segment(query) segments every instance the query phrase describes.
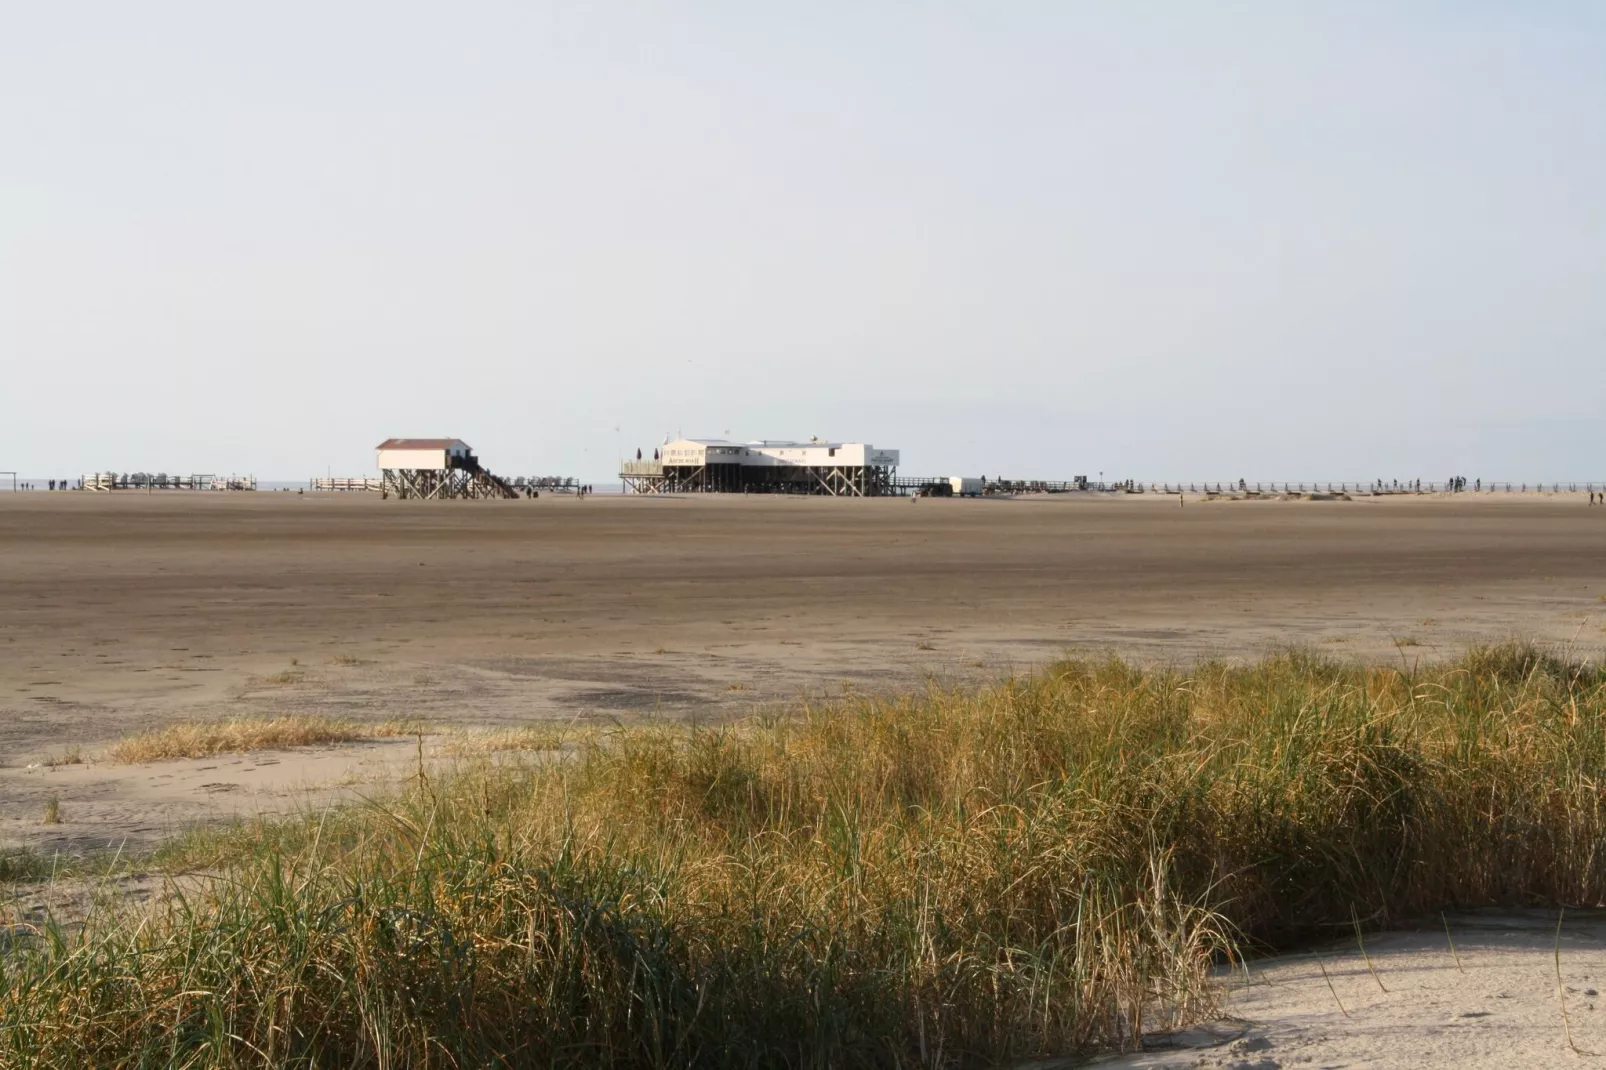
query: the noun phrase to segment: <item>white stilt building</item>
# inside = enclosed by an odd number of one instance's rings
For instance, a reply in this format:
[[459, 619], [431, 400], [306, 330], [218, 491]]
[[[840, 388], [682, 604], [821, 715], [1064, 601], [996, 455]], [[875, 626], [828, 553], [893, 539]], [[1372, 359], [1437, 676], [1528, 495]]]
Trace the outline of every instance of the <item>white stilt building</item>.
[[806, 442], [778, 441], [731, 442], [723, 440], [682, 438], [663, 444], [655, 460], [624, 461], [619, 475], [627, 493], [741, 492], [871, 497], [892, 492], [899, 451], [879, 448], [866, 443], [828, 442], [815, 439]]
[[380, 443], [377, 449], [377, 466], [381, 472], [381, 492], [401, 498], [448, 499], [513, 498], [519, 496], [510, 485], [484, 468], [467, 443], [455, 438], [392, 438]]

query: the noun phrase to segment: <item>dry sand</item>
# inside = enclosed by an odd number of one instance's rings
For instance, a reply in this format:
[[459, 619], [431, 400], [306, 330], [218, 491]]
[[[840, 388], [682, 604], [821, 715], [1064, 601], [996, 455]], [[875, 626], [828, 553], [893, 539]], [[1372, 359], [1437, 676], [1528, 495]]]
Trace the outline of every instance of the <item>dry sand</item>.
[[1596, 1060], [1570, 1049], [1562, 1016], [1563, 996], [1573, 1043], [1580, 1052], [1606, 1053], [1606, 916], [1599, 912], [1566, 915], [1559, 943], [1561, 988], [1558, 993], [1556, 914], [1537, 911], [1523, 914], [1453, 916], [1448, 921], [1455, 954], [1443, 928], [1373, 935], [1365, 940], [1369, 965], [1352, 937], [1346, 945], [1251, 964], [1247, 971], [1224, 978], [1226, 1008], [1233, 1017], [1171, 1039], [1152, 1038], [1153, 1051], [1099, 1061], [1100, 1070], [1177, 1070], [1201, 1066], [1226, 1070], [1279, 1070], [1298, 1067], [1409, 1070], [1420, 1067], [1455, 1067], [1459, 1070], [1518, 1070], [1589, 1065]]

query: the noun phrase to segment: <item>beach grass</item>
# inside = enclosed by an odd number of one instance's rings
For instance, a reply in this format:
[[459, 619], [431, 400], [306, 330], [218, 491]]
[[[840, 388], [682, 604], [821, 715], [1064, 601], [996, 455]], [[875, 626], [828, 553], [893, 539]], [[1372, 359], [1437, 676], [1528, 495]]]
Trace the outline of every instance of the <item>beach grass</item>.
[[1597, 903], [1606, 895], [1606, 682], [1597, 671], [1514, 644], [1423, 669], [1358, 667], [1297, 653], [1246, 665], [1148, 671], [1119, 661], [1067, 662], [980, 691], [940, 690], [894, 699], [864, 697], [715, 728], [659, 726], [570, 735], [563, 761], [483, 761], [414, 780], [384, 800], [189, 834], [159, 861], [185, 877], [154, 907], [110, 906], [0, 955], [0, 1063], [36, 1066], [962, 1067], [1112, 1049], [1213, 1012], [1211, 970], [1242, 953], [1474, 906]]
[[132, 734], [111, 745], [104, 754], [106, 760], [121, 764], [134, 764], [272, 749], [326, 745], [415, 734], [417, 727], [397, 722], [365, 723], [313, 715], [287, 715], [274, 717], [256, 717], [176, 722], [153, 730]]

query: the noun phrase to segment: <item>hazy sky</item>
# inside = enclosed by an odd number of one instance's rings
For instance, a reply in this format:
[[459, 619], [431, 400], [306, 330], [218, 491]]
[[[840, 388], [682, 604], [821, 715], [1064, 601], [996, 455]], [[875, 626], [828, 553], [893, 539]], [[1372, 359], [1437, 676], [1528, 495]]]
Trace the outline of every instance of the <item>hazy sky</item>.
[[1252, 479], [1606, 478], [1606, 4], [1509, 2], [839, 3], [167, 3], [10, 2], [0, 26], [0, 464], [41, 478], [96, 469], [249, 472], [268, 479], [370, 471], [375, 443], [388, 435], [460, 435], [498, 472], [609, 477], [617, 452], [687, 435], [857, 438], [903, 450], [904, 473]]

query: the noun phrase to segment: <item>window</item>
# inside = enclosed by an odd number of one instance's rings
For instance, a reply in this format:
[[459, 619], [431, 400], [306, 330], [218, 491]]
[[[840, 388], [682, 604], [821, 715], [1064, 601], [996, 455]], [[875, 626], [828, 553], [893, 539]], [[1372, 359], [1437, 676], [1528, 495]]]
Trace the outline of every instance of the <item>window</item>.
[[835, 447], [829, 449], [828, 455], [835, 458], [837, 451]]

